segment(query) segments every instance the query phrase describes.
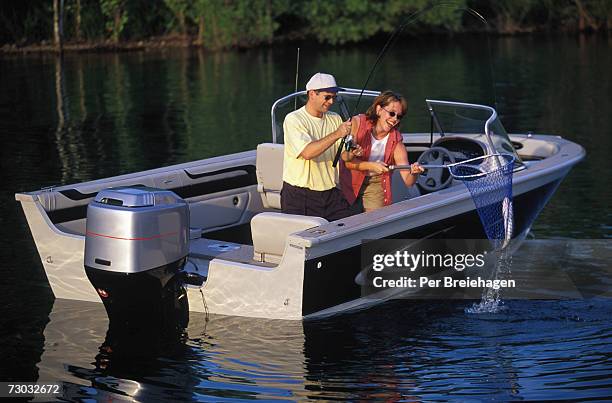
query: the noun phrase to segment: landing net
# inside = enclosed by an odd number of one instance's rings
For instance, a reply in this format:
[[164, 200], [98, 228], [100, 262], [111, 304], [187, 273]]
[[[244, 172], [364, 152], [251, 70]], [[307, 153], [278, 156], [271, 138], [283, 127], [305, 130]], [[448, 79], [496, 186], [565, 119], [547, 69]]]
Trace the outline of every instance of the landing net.
[[477, 211], [487, 236], [493, 242], [495, 247], [505, 246], [512, 237], [513, 225], [512, 190], [512, 177], [515, 158], [509, 154], [491, 154], [457, 163], [448, 166], [453, 178], [460, 180], [466, 185], [476, 206]]

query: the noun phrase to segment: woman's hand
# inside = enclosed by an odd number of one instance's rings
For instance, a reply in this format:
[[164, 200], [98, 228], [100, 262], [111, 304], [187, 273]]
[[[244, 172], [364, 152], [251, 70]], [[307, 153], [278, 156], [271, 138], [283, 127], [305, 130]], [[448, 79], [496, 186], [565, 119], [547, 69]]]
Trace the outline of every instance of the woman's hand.
[[426, 170], [417, 162], [416, 162], [410, 165], [410, 173], [413, 175], [418, 175], [424, 172]]
[[351, 149], [349, 152], [350, 153], [354, 156], [352, 157], [359, 157], [363, 155], [363, 149], [359, 144], [355, 144]]
[[380, 174], [384, 173], [389, 172], [389, 169], [385, 163], [377, 161], [378, 162], [368, 162], [367, 165], [367, 170], [372, 172], [376, 174]]
[[352, 161], [355, 157], [359, 157], [364, 154], [363, 153], [363, 149], [359, 145], [355, 145], [357, 146], [353, 147], [348, 151], [343, 151], [341, 155], [343, 161], [347, 162]]

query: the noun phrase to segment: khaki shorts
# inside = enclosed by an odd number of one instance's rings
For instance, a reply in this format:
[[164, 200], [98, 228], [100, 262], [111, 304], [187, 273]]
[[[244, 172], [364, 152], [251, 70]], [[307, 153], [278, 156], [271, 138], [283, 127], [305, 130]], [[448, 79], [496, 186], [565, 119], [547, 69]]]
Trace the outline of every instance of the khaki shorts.
[[375, 176], [366, 176], [366, 177], [362, 186], [359, 193], [359, 197], [361, 197], [364, 210], [373, 210], [378, 209], [384, 207], [384, 194], [382, 184], [382, 175], [377, 175]]

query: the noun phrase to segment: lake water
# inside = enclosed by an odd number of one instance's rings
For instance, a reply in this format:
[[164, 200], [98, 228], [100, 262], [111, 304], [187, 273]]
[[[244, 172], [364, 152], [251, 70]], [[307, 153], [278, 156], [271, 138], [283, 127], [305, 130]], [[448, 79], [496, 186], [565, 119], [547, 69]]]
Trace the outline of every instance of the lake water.
[[[587, 252], [574, 256], [560, 272], [597, 274], [603, 292], [567, 300], [526, 301], [509, 300], [498, 314], [466, 314], [470, 302], [394, 301], [369, 310], [314, 322], [293, 322], [212, 316], [208, 323], [202, 315], [193, 314], [184, 341], [160, 353], [126, 359], [102, 351], [108, 322], [102, 305], [53, 299], [25, 219], [13, 196], [15, 192], [88, 180], [249, 149], [270, 139], [270, 103], [294, 89], [296, 48], [288, 46], [214, 54], [185, 50], [164, 50], [131, 53], [66, 55], [62, 63], [51, 55], [0, 56], [0, 131], [3, 179], [0, 196], [1, 269], [0, 294], [0, 380], [61, 382], [66, 400], [102, 400], [132, 398], [143, 401], [264, 399], [269, 400], [472, 400], [608, 400], [612, 398], [612, 303], [609, 297], [612, 224], [612, 163], [612, 40], [604, 37], [527, 37], [490, 39], [476, 36], [450, 39], [403, 39], [390, 50], [368, 87], [372, 89], [391, 88], [406, 95], [410, 107], [402, 131], [427, 131], [429, 127], [424, 98], [446, 99], [494, 105], [508, 131], [558, 134], [584, 146], [588, 157], [572, 170], [536, 222], [525, 246], [529, 258], [513, 264], [553, 266], [545, 252], [568, 240], [587, 240], [609, 254], [603, 256]], [[339, 48], [301, 47], [300, 88], [315, 71], [333, 72], [341, 85], [360, 89], [382, 44]]]

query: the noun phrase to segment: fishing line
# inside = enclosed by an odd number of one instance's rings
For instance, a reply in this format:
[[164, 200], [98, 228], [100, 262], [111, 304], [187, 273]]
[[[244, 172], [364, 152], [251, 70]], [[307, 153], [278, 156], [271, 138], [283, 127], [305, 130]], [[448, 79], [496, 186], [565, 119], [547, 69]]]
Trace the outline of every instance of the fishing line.
[[[355, 116], [360, 102], [366, 88], [378, 65], [382, 60], [385, 54], [399, 34], [400, 34], [407, 25], [416, 19], [416, 17], [425, 12], [428, 11], [434, 7], [432, 4], [423, 9], [415, 12], [408, 16], [405, 22], [396, 28], [396, 29], [389, 38], [379, 53], [374, 64], [370, 70], [368, 75], [358, 97], [352, 113], [349, 117]], [[343, 149], [347, 136], [344, 136], [341, 140], [333, 162], [333, 167], [336, 167]]]
[[[488, 34], [489, 25], [486, 19], [474, 9], [467, 7], [460, 7], [455, 3], [437, 3], [435, 4], [430, 4], [421, 9], [410, 14], [402, 24], [398, 26], [388, 39], [379, 53], [367, 77], [358, 97], [352, 113], [349, 117], [355, 116], [362, 97], [376, 69], [391, 46], [404, 29], [413, 22], [421, 15], [437, 7], [455, 7], [455, 11], [464, 11], [468, 13], [485, 24], [486, 30]], [[333, 162], [333, 167], [336, 167], [345, 144], [348, 134], [342, 138]], [[487, 35], [488, 48], [489, 54], [489, 63], [492, 80], [494, 79], [493, 75], [493, 71], [491, 63], [491, 51], [490, 47], [489, 36]], [[497, 109], [497, 100], [494, 82], [493, 83], [493, 91], [495, 106]]]

